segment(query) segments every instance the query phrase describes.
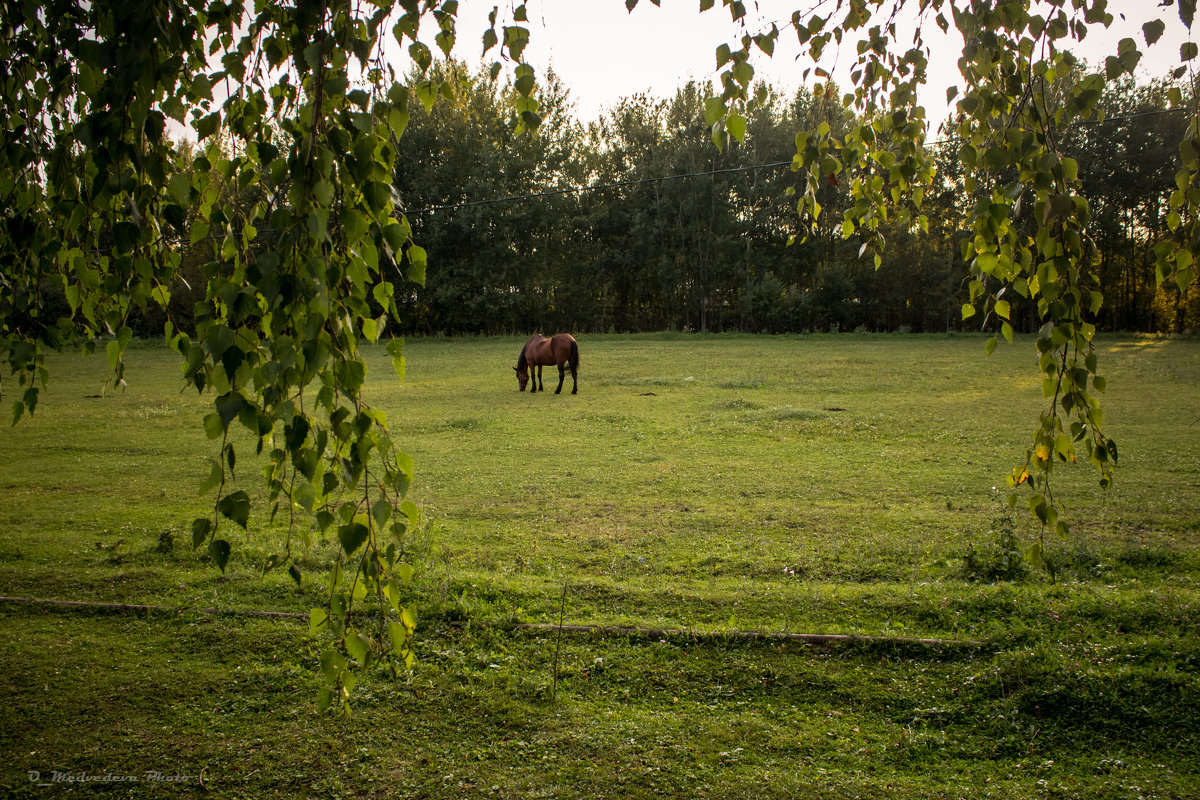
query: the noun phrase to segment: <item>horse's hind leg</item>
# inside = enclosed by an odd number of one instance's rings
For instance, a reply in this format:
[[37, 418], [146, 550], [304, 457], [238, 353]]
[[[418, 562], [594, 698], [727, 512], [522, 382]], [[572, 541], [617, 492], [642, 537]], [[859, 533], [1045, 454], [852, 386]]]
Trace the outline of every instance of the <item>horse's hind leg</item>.
[[570, 341], [569, 354], [566, 362], [570, 368], [572, 376], [573, 384], [572, 394], [577, 394], [577, 371], [579, 363], [579, 356], [577, 343], [573, 339]]
[[557, 387], [554, 394], [560, 394], [562, 389], [563, 384], [565, 379], [565, 367], [561, 363], [558, 367], [559, 375], [559, 382]]

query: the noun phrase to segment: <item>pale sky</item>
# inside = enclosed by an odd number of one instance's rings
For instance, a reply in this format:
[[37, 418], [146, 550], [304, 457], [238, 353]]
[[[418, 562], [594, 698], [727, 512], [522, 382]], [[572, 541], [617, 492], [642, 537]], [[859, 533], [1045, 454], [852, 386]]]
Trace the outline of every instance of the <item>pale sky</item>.
[[[579, 119], [589, 121], [624, 98], [641, 92], [668, 99], [689, 78], [705, 81], [719, 78], [714, 55], [717, 45], [737, 40], [741, 35], [719, 0], [711, 10], [698, 14], [699, 0], [661, 0], [661, 8], [644, 0], [629, 14], [623, 0], [529, 0], [531, 42], [525, 56], [539, 71], [551, 64], [570, 91]], [[1115, 18], [1112, 28], [1103, 34], [1093, 31], [1076, 55], [1098, 65], [1115, 52], [1118, 40], [1130, 36], [1145, 51], [1142, 23], [1159, 16], [1167, 24], [1166, 33], [1146, 54], [1138, 73], [1141, 79], [1161, 76], [1179, 64], [1179, 46], [1189, 38], [1175, 7], [1158, 9], [1158, 0], [1109, 0], [1109, 10]], [[807, 61], [795, 59], [800, 51], [794, 32], [783, 30], [794, 10], [818, 6], [817, 0], [745, 0], [749, 32], [765, 31], [773, 21], [782, 29], [774, 59], [756, 58], [757, 75], [789, 93], [799, 87]], [[932, 52], [928, 87], [923, 97], [933, 129], [945, 118], [945, 87], [958, 77], [956, 62], [961, 49], [961, 38], [943, 37]], [[493, 0], [463, 0], [460, 4], [456, 56], [469, 64], [479, 64], [480, 40]], [[836, 65], [825, 63], [844, 90], [850, 84], [847, 73], [856, 53], [851, 42]], [[818, 80], [810, 74], [809, 86]]]

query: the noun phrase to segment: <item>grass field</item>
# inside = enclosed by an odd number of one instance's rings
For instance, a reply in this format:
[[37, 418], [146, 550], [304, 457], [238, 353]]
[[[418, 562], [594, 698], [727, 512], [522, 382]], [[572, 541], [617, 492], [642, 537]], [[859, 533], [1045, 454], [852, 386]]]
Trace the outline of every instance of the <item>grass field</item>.
[[[1007, 512], [1003, 476], [1022, 459], [1042, 403], [1030, 339], [984, 354], [982, 337], [866, 335], [767, 337], [678, 335], [581, 336], [580, 395], [519, 394], [511, 369], [523, 340], [511, 338], [409, 340], [405, 382], [392, 376], [383, 347], [370, 353], [369, 394], [418, 466], [413, 491], [427, 522], [408, 544], [419, 568], [411, 599], [421, 621], [413, 673], [365, 675], [348, 718], [315, 715], [317, 649], [304, 621], [198, 610], [301, 612], [317, 605], [338, 544], [308, 533], [300, 549], [304, 586], [259, 570], [285, 533], [258, 513], [223, 575], [190, 544], [190, 524], [212, 498], [196, 495], [215, 449], [200, 427], [207, 400], [182, 389], [177, 358], [160, 346], [134, 345], [123, 392], [106, 391], [104, 359], [51, 358], [52, 381], [34, 417], [0, 435], [0, 595], [174, 607], [179, 613], [129, 613], [0, 602], [1, 791], [11, 796], [218, 797], [939, 797], [1200, 798], [1200, 340], [1113, 336], [1099, 340], [1108, 430], [1121, 446], [1116, 486], [1103, 492], [1086, 465], [1064, 470], [1059, 480], [1073, 537], [1047, 541], [1049, 570], [1027, 570], [1009, 557], [1009, 542], [1038, 535], [1025, 514]], [[882, 639], [820, 646], [747, 633], [858, 634]], [[556, 634], [560, 613], [567, 624], [684, 632], [656, 635], [625, 631]], [[258, 468], [247, 454], [239, 458], [239, 486], [261, 498]]]

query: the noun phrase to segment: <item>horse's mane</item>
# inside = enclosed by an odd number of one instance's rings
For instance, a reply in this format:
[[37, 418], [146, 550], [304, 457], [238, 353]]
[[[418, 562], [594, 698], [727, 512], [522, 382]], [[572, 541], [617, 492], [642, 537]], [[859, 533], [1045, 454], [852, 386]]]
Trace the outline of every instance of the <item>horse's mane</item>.
[[517, 368], [519, 370], [528, 369], [528, 365], [527, 351], [530, 345], [536, 341], [545, 339], [544, 335], [535, 333], [527, 340], [520, 353]]

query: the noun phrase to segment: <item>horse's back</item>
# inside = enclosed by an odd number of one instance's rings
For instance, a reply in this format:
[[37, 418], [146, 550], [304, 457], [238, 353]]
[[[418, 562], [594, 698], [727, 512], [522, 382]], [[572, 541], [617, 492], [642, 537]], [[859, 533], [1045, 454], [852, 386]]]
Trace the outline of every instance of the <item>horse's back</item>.
[[522, 351], [523, 356], [530, 365], [543, 365], [560, 364], [570, 361], [578, 361], [578, 351], [577, 342], [570, 333], [560, 333], [548, 338], [540, 334], [533, 335], [527, 342]]
[[550, 349], [554, 356], [556, 362], [560, 364], [568, 362], [575, 363], [578, 359], [578, 349], [577, 342], [571, 334], [567, 333], [558, 333], [550, 341]]

